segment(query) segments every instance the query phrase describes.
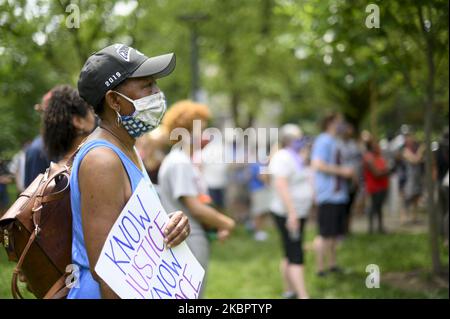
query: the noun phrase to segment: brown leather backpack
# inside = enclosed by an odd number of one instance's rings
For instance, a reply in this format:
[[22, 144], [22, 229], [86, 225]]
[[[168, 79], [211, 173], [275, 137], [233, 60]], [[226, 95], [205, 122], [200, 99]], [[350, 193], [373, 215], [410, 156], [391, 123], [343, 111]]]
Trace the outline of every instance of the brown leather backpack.
[[37, 298], [56, 299], [65, 298], [69, 290], [66, 286], [66, 268], [71, 262], [72, 226], [72, 216], [70, 202], [70, 192], [69, 181], [71, 165], [62, 166], [52, 163], [45, 173], [38, 176], [34, 181], [19, 197], [0, 220], [0, 243], [5, 247], [10, 261], [17, 262], [12, 278], [11, 288], [14, 299], [23, 298], [18, 287], [19, 276], [25, 279], [28, 288]]

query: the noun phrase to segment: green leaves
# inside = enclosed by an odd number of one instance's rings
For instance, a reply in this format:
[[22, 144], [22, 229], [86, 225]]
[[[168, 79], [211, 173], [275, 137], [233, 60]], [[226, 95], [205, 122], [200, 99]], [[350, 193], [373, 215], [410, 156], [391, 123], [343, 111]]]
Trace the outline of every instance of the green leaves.
[[[441, 0], [426, 1], [372, 1], [380, 8], [380, 29], [370, 29], [365, 26], [367, 1], [358, 1], [228, 0], [158, 0], [136, 1], [79, 0], [35, 1], [23, 1], [0, 1], [0, 96], [1, 126], [0, 145], [2, 150], [17, 149], [22, 141], [30, 138], [37, 133], [39, 120], [32, 107], [53, 85], [65, 83], [75, 86], [81, 66], [89, 55], [107, 45], [116, 42], [127, 42], [150, 56], [172, 51], [177, 53], [177, 67], [174, 73], [158, 83], [166, 93], [170, 103], [189, 97], [191, 82], [191, 27], [178, 17], [188, 14], [205, 14], [210, 18], [198, 24], [201, 87], [207, 92], [212, 101], [219, 101], [213, 107], [223, 115], [232, 116], [237, 126], [249, 126], [255, 117], [272, 126], [284, 122], [315, 121], [324, 113], [318, 109], [340, 109], [356, 124], [367, 128], [369, 115], [376, 114], [380, 131], [393, 130], [404, 122], [419, 124], [417, 106], [424, 97], [426, 70], [423, 35], [418, 17], [418, 8], [422, 6], [423, 15], [430, 21], [429, 38], [433, 41], [436, 75], [437, 108], [448, 117], [448, 2]], [[80, 14], [80, 28], [67, 28], [67, 21], [72, 11], [66, 11], [68, 4], [78, 5]], [[265, 116], [265, 111], [261, 106], [266, 104], [281, 105], [280, 117]], [[409, 101], [410, 107], [398, 105], [399, 101]]]

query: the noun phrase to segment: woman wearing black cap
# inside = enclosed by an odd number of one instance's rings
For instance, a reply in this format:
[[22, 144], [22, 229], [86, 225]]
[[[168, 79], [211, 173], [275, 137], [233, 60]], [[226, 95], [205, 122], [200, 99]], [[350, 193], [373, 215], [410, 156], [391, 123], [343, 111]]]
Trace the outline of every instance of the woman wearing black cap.
[[[118, 298], [111, 288], [95, 273], [94, 269], [105, 241], [111, 228], [138, 184], [143, 179], [151, 183], [134, 146], [136, 138], [158, 126], [166, 108], [164, 96], [154, 80], [172, 73], [175, 65], [175, 55], [170, 54], [149, 58], [132, 48], [122, 44], [116, 44], [107, 47], [88, 58], [81, 72], [78, 84], [80, 96], [93, 107], [95, 112], [101, 119], [100, 125], [85, 141], [74, 160], [71, 177], [71, 201], [73, 216], [73, 228], [72, 261], [80, 269], [78, 281], [70, 291], [67, 298]], [[168, 247], [176, 246], [188, 236], [190, 231], [187, 217], [181, 212], [174, 212], [165, 230], [165, 240]]]

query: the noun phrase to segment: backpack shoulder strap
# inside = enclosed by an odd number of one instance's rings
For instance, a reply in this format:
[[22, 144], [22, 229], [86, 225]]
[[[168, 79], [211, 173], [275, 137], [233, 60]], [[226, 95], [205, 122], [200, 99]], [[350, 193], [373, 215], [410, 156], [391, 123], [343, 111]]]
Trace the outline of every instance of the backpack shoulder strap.
[[70, 172], [73, 165], [73, 163], [77, 154], [78, 154], [80, 150], [86, 143], [86, 139], [84, 139], [79, 145], [76, 150], [69, 158], [65, 164], [64, 166], [66, 167], [69, 172]]
[[49, 290], [43, 298], [44, 299], [60, 299], [65, 298], [68, 294], [70, 289], [67, 287], [65, 282], [66, 280], [66, 274], [63, 274], [54, 284]]

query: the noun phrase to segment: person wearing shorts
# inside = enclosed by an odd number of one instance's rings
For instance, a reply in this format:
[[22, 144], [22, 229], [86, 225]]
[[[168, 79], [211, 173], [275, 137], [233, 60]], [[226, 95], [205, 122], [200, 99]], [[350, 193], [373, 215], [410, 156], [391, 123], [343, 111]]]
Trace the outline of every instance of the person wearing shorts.
[[326, 238], [330, 238], [337, 237], [345, 233], [346, 226], [347, 204], [322, 203], [318, 205], [318, 215], [319, 233], [321, 237]]
[[264, 230], [265, 220], [266, 217], [270, 211], [271, 195], [271, 189], [266, 184], [265, 174], [261, 174], [262, 165], [259, 163], [252, 163], [248, 165], [249, 175], [248, 188], [250, 195], [250, 211], [253, 223], [254, 237], [255, 241], [263, 241], [267, 240], [268, 236], [267, 232]]
[[289, 298], [296, 297], [302, 299], [309, 298], [305, 284], [304, 275], [304, 257], [302, 244], [305, 224], [314, 199], [313, 178], [312, 171], [306, 164], [306, 160], [301, 156], [300, 151], [305, 145], [300, 129], [296, 124], [286, 124], [281, 129], [281, 149], [276, 152], [270, 160], [269, 169], [273, 191], [273, 195], [270, 207], [273, 217], [281, 238], [284, 255], [280, 265], [284, 284], [284, 297]]
[[318, 220], [319, 236], [316, 241], [317, 257], [317, 272], [320, 277], [326, 274], [324, 266], [325, 256], [328, 260], [328, 270], [332, 272], [341, 271], [336, 262], [336, 247], [340, 236], [344, 235], [345, 231], [345, 223], [346, 211], [348, 200], [348, 186], [347, 180], [353, 177], [354, 171], [352, 168], [344, 166], [342, 160], [342, 155], [338, 146], [336, 137], [338, 128], [342, 122], [342, 117], [338, 114], [333, 113], [325, 117], [322, 124], [322, 132], [315, 140], [312, 151], [312, 166], [315, 170], [315, 198], [318, 208]]

